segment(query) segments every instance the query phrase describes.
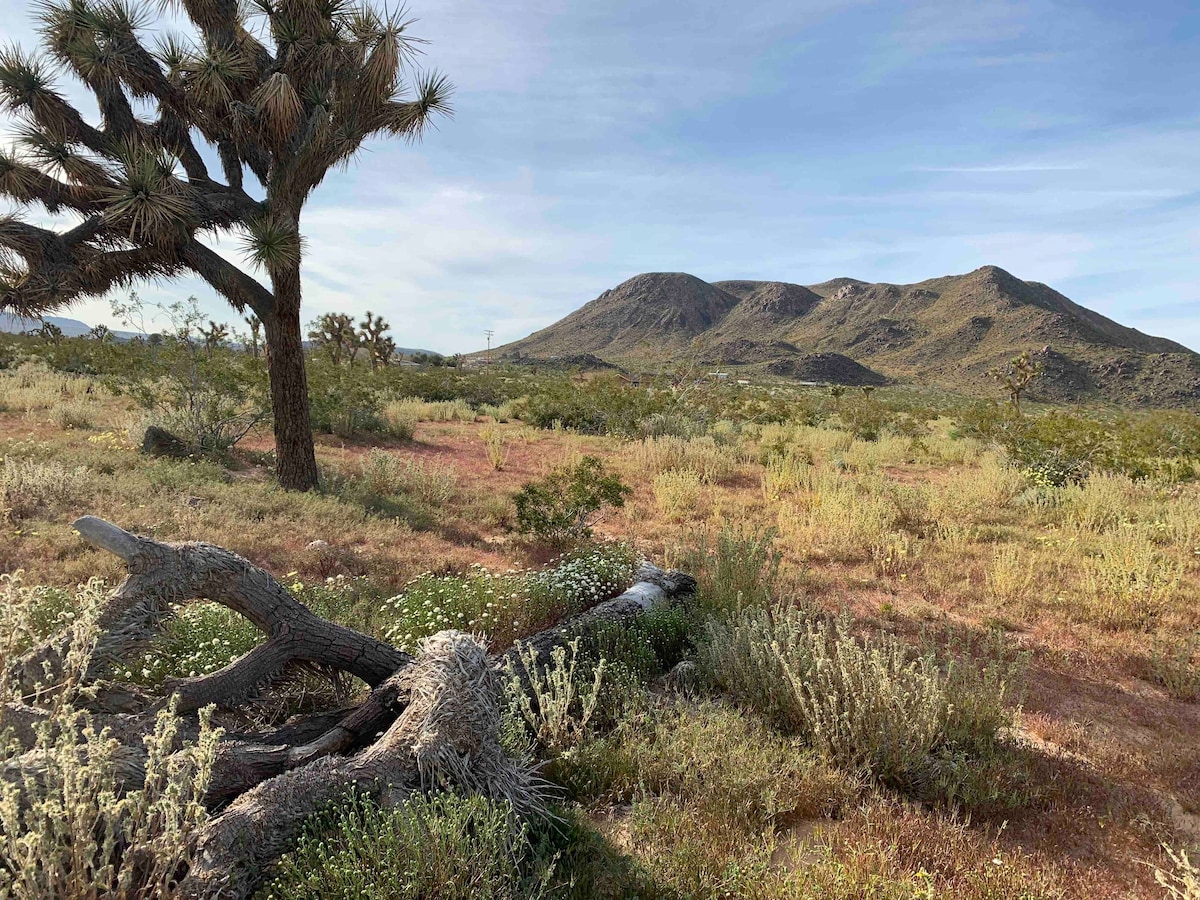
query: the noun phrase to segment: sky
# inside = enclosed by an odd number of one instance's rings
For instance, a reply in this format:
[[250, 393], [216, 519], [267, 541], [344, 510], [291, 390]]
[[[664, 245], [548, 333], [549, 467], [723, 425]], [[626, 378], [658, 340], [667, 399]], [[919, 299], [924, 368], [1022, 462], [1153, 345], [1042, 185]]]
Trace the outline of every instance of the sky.
[[[326, 311], [380, 312], [391, 322], [398, 344], [448, 353], [480, 349], [489, 328], [496, 346], [547, 325], [627, 278], [644, 271], [686, 271], [706, 280], [761, 279], [811, 284], [840, 276], [904, 284], [993, 264], [1052, 288], [1125, 324], [1200, 348], [1200, 5], [1191, 0], [893, 0], [745, 0], [737, 4], [698, 0], [411, 0], [415, 34], [429, 41], [418, 65], [443, 71], [455, 84], [454, 113], [416, 145], [378, 140], [347, 171], [330, 175], [301, 218], [308, 249], [303, 270], [306, 321]], [[167, 300], [194, 294], [215, 319], [234, 319], [232, 311], [202, 282], [187, 279], [138, 288], [144, 299]], [[32, 44], [31, 3], [0, 0], [4, 38]], [[74, 305], [66, 315], [114, 325], [106, 300]], [[239, 260], [236, 238], [214, 246]]]

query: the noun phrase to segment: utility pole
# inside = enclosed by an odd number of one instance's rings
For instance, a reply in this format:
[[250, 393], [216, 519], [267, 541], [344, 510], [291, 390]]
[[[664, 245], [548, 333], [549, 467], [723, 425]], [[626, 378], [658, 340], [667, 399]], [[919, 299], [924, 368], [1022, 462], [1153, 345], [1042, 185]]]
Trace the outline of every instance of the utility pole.
[[485, 358], [485, 366], [490, 369], [490, 342], [495, 332], [491, 329], [484, 331], [487, 339], [487, 350]]

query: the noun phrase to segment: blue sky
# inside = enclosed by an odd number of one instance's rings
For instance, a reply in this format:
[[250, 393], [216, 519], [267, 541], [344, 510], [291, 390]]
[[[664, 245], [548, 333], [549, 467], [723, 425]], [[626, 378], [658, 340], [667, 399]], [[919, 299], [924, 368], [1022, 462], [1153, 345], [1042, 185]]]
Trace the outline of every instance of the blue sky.
[[[837, 276], [906, 283], [995, 263], [1023, 278], [1046, 282], [1076, 300], [1136, 328], [1200, 346], [1200, 3], [1164, 2], [749, 0], [740, 4], [673, 0], [589, 2], [558, 0], [412, 0], [417, 34], [431, 40], [422, 64], [445, 71], [457, 85], [456, 114], [416, 146], [376, 141], [350, 171], [330, 176], [304, 215], [306, 317], [330, 310], [383, 312], [401, 344], [449, 352], [479, 348], [489, 327], [503, 343], [550, 323], [615, 284], [642, 271], [688, 271], [704, 279], [753, 278], [813, 283]], [[203, 284], [184, 282], [141, 289], [147, 299], [196, 293], [218, 319], [230, 314]], [[9, 38], [30, 41], [28, 4], [0, 0]], [[93, 322], [106, 320], [106, 303], [89, 301], [69, 313]], [[235, 257], [238, 243], [227, 238], [218, 249]]]

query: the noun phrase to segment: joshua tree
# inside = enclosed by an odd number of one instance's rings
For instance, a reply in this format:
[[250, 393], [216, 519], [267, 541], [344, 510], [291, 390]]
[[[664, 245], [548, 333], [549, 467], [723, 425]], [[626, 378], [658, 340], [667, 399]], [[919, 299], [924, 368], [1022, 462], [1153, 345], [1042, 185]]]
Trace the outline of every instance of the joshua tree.
[[227, 340], [229, 336], [229, 328], [224, 324], [209, 320], [208, 327], [200, 326], [199, 330], [204, 342], [206, 350], [210, 355], [215, 350], [222, 346]]
[[93, 339], [101, 343], [108, 341], [112, 338], [112, 332], [106, 325], [98, 324], [90, 329], [88, 336]]
[[336, 367], [344, 359], [352, 361], [357, 342], [357, 338], [352, 317], [343, 313], [326, 313], [311, 323], [308, 337], [329, 355], [331, 361]]
[[[418, 139], [435, 114], [448, 112], [449, 83], [438, 74], [418, 75], [411, 95], [400, 77], [416, 51], [404, 14], [336, 0], [178, 0], [195, 29], [194, 39], [167, 37], [149, 50], [139, 34], [151, 18], [124, 0], [45, 0], [39, 7], [45, 56], [10, 48], [0, 51], [0, 106], [17, 120], [17, 148], [0, 154], [0, 195], [82, 220], [58, 232], [11, 217], [0, 218], [0, 308], [34, 316], [142, 279], [192, 273], [202, 278], [241, 313], [251, 309], [263, 323], [266, 339], [280, 482], [288, 488], [311, 489], [318, 479], [309, 418], [301, 326], [301, 210], [330, 170], [346, 164], [373, 134]], [[265, 271], [265, 285], [200, 242], [198, 235], [234, 231], [244, 236], [246, 260]], [[55, 87], [50, 74], [59, 67], [74, 75], [94, 96], [101, 119], [90, 124]], [[211, 159], [220, 159], [221, 173], [209, 172]], [[262, 187], [243, 184], [247, 171]], [[201, 154], [198, 141], [210, 145], [211, 155]]]
[[396, 349], [395, 341], [386, 333], [390, 330], [390, 324], [381, 316], [377, 316], [368, 310], [365, 318], [360, 324], [360, 330], [358, 336], [359, 345], [366, 349], [371, 365], [373, 369], [388, 365]]
[[43, 321], [37, 332], [38, 336], [47, 341], [56, 344], [62, 340], [63, 333], [60, 327], [48, 321]]
[[250, 330], [244, 343], [245, 349], [256, 358], [260, 356], [261, 350], [261, 334], [262, 326], [260, 321], [253, 314], [243, 318]]
[[1025, 351], [1012, 358], [1006, 367], [989, 370], [987, 374], [1001, 384], [1007, 393], [1014, 412], [1017, 416], [1021, 415], [1020, 398], [1030, 384], [1042, 371], [1042, 364], [1032, 361], [1029, 351]]

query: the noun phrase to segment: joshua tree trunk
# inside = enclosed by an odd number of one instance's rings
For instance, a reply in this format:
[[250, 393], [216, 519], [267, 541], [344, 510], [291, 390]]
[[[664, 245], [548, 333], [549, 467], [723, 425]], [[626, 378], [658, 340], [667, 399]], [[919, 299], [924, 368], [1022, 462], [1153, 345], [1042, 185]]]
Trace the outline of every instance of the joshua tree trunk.
[[300, 313], [300, 290], [299, 265], [291, 271], [280, 273], [273, 278], [275, 298], [273, 309], [264, 320], [265, 328], [277, 458], [277, 474], [281, 485], [286, 489], [311, 490], [318, 486], [318, 476], [311, 425]]

